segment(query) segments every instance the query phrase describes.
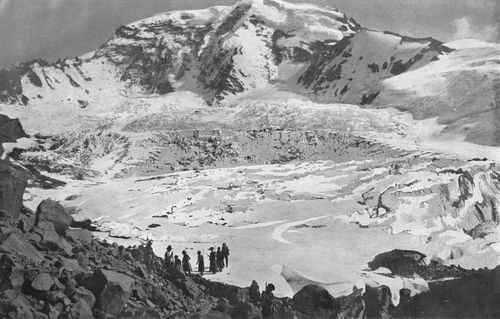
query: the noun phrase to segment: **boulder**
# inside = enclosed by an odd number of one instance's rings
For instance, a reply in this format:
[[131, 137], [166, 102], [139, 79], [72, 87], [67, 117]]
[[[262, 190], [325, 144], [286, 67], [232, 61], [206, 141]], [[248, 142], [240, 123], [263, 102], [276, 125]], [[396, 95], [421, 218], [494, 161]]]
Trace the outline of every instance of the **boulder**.
[[73, 259], [64, 259], [61, 268], [69, 272], [74, 272], [80, 270], [81, 268], [77, 260]]
[[145, 278], [147, 277], [147, 273], [145, 265], [141, 264], [140, 264], [138, 265], [137, 265], [135, 270], [134, 273], [139, 276], [143, 278]]
[[90, 231], [85, 229], [68, 229], [65, 234], [66, 238], [67, 238], [76, 244], [81, 244], [85, 246], [91, 244], [92, 240], [92, 235]]
[[216, 308], [212, 309], [223, 313], [229, 313], [233, 308], [233, 307], [229, 301], [225, 298], [220, 298], [217, 302]]
[[163, 292], [160, 288], [156, 287], [154, 287], [152, 291], [151, 296], [150, 298], [152, 302], [161, 308], [166, 308], [168, 304], [168, 300]]
[[36, 211], [35, 220], [35, 225], [39, 226], [38, 225], [42, 222], [48, 222], [54, 225], [55, 229], [58, 233], [63, 234], [70, 226], [72, 222], [72, 217], [59, 202], [50, 199], [46, 199], [39, 204]]
[[44, 260], [43, 255], [31, 244], [27, 241], [19, 234], [13, 231], [4, 242], [1, 247], [5, 250], [9, 252], [23, 256], [32, 261], [37, 262]]
[[59, 290], [54, 290], [49, 293], [45, 296], [49, 295], [47, 299], [50, 304], [54, 305], [61, 304], [66, 307], [70, 305], [71, 304], [71, 300], [66, 295], [63, 291]]
[[24, 278], [22, 270], [15, 264], [11, 257], [6, 254], [0, 254], [0, 292], [11, 289], [15, 291], [19, 291], [24, 283]]
[[35, 230], [42, 238], [43, 243], [50, 249], [55, 250], [62, 250], [68, 256], [72, 256], [72, 247], [64, 238], [60, 237], [56, 231], [54, 224], [47, 222], [43, 221], [39, 222], [37, 227]]
[[89, 290], [83, 287], [79, 287], [75, 289], [69, 294], [69, 296], [73, 302], [77, 302], [79, 300], [83, 300], [88, 304], [91, 309], [95, 306], [96, 300], [96, 299], [93, 293]]
[[199, 302], [202, 292], [198, 286], [190, 277], [186, 277], [186, 280], [179, 283], [178, 286], [184, 293], [187, 297], [191, 298], [194, 302]]
[[85, 300], [81, 299], [80, 299], [71, 307], [70, 314], [70, 318], [73, 319], [92, 319], [94, 318], [91, 307], [88, 304]]
[[7, 115], [0, 114], [0, 144], [5, 143], [12, 143], [16, 142], [18, 138], [28, 137], [21, 124], [18, 119], [10, 119]]
[[19, 217], [22, 207], [22, 201], [24, 192], [27, 185], [27, 178], [25, 173], [7, 161], [0, 159], [0, 213], [2, 213], [9, 217], [17, 219]]
[[38, 291], [49, 291], [55, 283], [53, 278], [49, 274], [44, 272], [37, 275], [31, 284], [31, 287]]
[[425, 255], [419, 252], [410, 250], [402, 250], [396, 249], [389, 252], [382, 253], [378, 255], [370, 262], [368, 262], [368, 265], [371, 270], [375, 270], [381, 267], [387, 268], [394, 274], [404, 273], [410, 271], [414, 268], [418, 266], [425, 265]]
[[134, 284], [134, 279], [126, 275], [121, 274], [117, 272], [100, 269], [96, 269], [93, 275], [84, 285], [93, 292], [96, 298], [96, 306], [100, 309], [111, 314], [118, 314], [126, 304], [128, 299], [132, 293], [132, 288]]
[[311, 284], [304, 287], [292, 297], [292, 301], [296, 310], [304, 314], [308, 318], [336, 318], [338, 312], [340, 308], [338, 303], [332, 295], [323, 287]]
[[147, 294], [141, 286], [138, 285], [134, 287], [133, 292], [133, 296], [138, 300], [145, 302], [148, 298]]
[[28, 300], [22, 295], [18, 295], [17, 297], [13, 299], [10, 305], [12, 310], [9, 313], [9, 318], [29, 319], [33, 319], [34, 317]]

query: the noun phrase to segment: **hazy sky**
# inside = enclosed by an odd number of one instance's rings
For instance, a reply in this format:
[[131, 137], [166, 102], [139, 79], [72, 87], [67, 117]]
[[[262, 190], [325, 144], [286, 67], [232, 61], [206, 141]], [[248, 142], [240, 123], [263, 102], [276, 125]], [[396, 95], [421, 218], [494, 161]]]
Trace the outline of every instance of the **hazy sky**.
[[[53, 61], [60, 57], [72, 57], [95, 49], [113, 34], [114, 30], [121, 25], [161, 12], [180, 9], [202, 8], [220, 4], [234, 4], [236, 0], [0, 0], [0, 68], [16, 62], [40, 57]], [[444, 41], [448, 41], [461, 38], [475, 38], [489, 41], [500, 42], [499, 26], [500, 8], [500, 0], [308, 0], [289, 0], [293, 2], [309, 2], [333, 6], [355, 19], [363, 26], [379, 30], [389, 30], [407, 35], [420, 37], [431, 36]]]

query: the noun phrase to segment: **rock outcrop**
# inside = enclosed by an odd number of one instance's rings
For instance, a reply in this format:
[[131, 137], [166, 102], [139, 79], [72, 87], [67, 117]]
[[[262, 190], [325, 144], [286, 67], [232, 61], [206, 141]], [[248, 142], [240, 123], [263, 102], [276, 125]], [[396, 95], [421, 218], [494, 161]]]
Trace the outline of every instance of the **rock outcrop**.
[[72, 218], [71, 216], [60, 203], [50, 199], [46, 199], [41, 202], [37, 208], [36, 212], [35, 221], [35, 225], [39, 226], [41, 223], [46, 222], [53, 225], [53, 226], [58, 233], [63, 233], [71, 226], [72, 222]]
[[330, 294], [325, 288], [315, 285], [307, 285], [294, 295], [292, 301], [296, 309], [307, 316], [307, 318], [335, 318], [340, 308], [339, 303]]
[[13, 165], [6, 160], [0, 159], [0, 214], [4, 214], [13, 218], [17, 218], [22, 207], [22, 200], [25, 189], [27, 185], [26, 176], [27, 174], [20, 168]]

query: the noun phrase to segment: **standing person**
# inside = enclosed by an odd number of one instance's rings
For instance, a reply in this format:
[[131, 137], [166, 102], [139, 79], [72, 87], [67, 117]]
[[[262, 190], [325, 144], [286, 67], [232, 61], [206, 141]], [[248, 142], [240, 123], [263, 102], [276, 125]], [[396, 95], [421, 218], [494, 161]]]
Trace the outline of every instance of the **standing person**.
[[225, 263], [225, 267], [228, 267], [228, 263], [229, 249], [226, 243], [223, 243], [222, 246], [222, 253]]
[[180, 260], [178, 255], [175, 255], [174, 258], [174, 268], [180, 272], [182, 271], [181, 260]]
[[148, 240], [146, 246], [146, 247], [144, 250], [145, 264], [147, 267], [155, 272], [156, 272], [155, 261], [155, 256], [152, 247], [152, 241], [150, 240]]
[[260, 301], [262, 308], [261, 314], [263, 319], [271, 319], [275, 318], [275, 312], [276, 314], [274, 303], [274, 297], [275, 299], [273, 292], [275, 290], [275, 286], [271, 283], [266, 286], [266, 290], [262, 292]]
[[198, 270], [203, 277], [204, 269], [204, 258], [200, 250], [199, 252], [198, 250], [197, 255], [197, 260]]
[[168, 245], [164, 256], [165, 266], [168, 270], [169, 269], [173, 266], [173, 255], [172, 246], [170, 245]]
[[219, 248], [218, 246], [216, 255], [217, 265], [218, 271], [222, 271], [222, 270], [224, 266], [224, 258], [220, 246]]
[[190, 262], [190, 257], [184, 249], [182, 252], [183, 256], [182, 261], [182, 265], [183, 269], [186, 274], [191, 275], [191, 272], [192, 268]]
[[249, 299], [250, 303], [254, 304], [255, 306], [259, 307], [260, 303], [260, 289], [258, 283], [255, 281], [257, 280], [253, 280], [250, 287], [249, 288]]
[[210, 266], [210, 270], [214, 275], [217, 271], [216, 260], [216, 254], [213, 247], [210, 247], [209, 250], [211, 251], [209, 256]]

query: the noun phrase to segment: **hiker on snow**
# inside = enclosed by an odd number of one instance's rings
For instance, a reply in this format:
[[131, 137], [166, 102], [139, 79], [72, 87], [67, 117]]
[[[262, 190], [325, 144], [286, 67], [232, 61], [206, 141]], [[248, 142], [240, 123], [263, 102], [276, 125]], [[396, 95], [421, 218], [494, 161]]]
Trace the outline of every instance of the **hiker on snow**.
[[178, 255], [175, 255], [174, 258], [174, 265], [175, 269], [179, 271], [180, 272], [182, 271], [182, 267], [181, 260], [180, 260]]
[[209, 256], [210, 266], [210, 270], [214, 275], [217, 271], [216, 260], [216, 254], [213, 250], [215, 249], [212, 247], [210, 247], [209, 250], [211, 251]]
[[172, 247], [173, 246], [169, 245], [168, 246], [165, 253], [164, 257], [165, 263], [165, 267], [168, 269], [172, 267], [173, 265], [173, 254]]
[[222, 255], [225, 262], [225, 267], [228, 267], [228, 263], [229, 249], [226, 243], [223, 243], [222, 246]]
[[224, 258], [220, 247], [218, 247], [217, 250], [216, 257], [217, 261], [217, 265], [218, 271], [222, 271], [222, 270], [224, 267]]
[[197, 259], [198, 271], [199, 271], [202, 276], [204, 272], [204, 258], [200, 250], [199, 252], [198, 250], [197, 255]]
[[191, 275], [191, 271], [192, 269], [189, 259], [190, 261], [190, 257], [184, 249], [182, 252], [183, 255], [182, 264], [183, 269], [186, 274]]

